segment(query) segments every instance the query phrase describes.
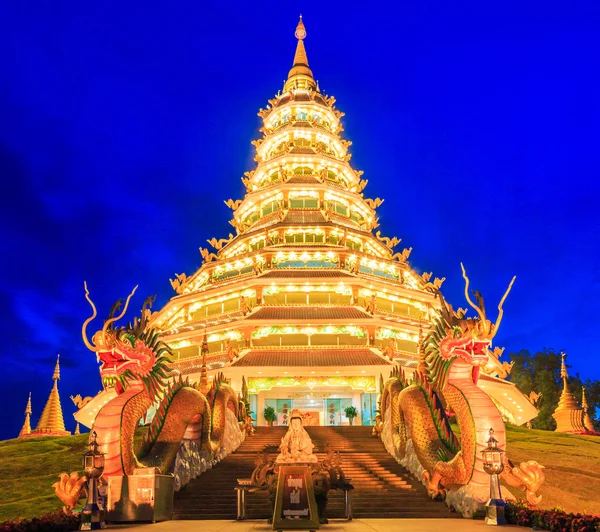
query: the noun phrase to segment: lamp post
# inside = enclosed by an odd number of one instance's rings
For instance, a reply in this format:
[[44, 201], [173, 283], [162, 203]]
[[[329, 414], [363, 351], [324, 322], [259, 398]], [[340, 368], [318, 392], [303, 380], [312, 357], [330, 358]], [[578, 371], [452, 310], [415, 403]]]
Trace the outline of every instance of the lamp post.
[[494, 437], [494, 430], [490, 429], [489, 433], [490, 437], [487, 442], [487, 448], [482, 451], [483, 465], [485, 471], [490, 475], [490, 498], [486, 506], [486, 524], [491, 525], [506, 525], [505, 514], [505, 508], [506, 504], [502, 497], [499, 479], [498, 475], [503, 471], [504, 467], [503, 457], [504, 451], [498, 447], [498, 442]]
[[95, 530], [107, 528], [104, 519], [104, 510], [98, 503], [98, 480], [102, 474], [104, 467], [105, 458], [103, 453], [98, 450], [97, 434], [94, 430], [92, 434], [92, 438], [89, 444], [90, 450], [85, 453], [83, 463], [85, 473], [88, 478], [88, 500], [81, 513], [81, 522], [79, 530]]

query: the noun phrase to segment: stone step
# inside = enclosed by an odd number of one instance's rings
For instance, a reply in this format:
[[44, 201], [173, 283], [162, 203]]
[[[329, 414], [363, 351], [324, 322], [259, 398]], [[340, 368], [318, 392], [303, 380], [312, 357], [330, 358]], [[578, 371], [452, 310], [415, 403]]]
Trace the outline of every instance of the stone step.
[[[315, 453], [320, 461], [326, 459], [326, 448], [338, 451], [342, 459], [342, 468], [354, 487], [353, 494], [354, 517], [455, 517], [443, 503], [431, 501], [421, 483], [415, 479], [387, 453], [381, 441], [371, 436], [371, 427], [306, 427], [315, 445]], [[176, 494], [174, 516], [178, 519], [235, 519], [237, 496], [234, 490], [238, 478], [249, 478], [255, 466], [256, 455], [268, 447], [268, 452], [274, 456], [287, 427], [259, 427], [256, 434], [248, 439], [232, 454]], [[268, 494], [264, 492], [247, 493], [247, 517], [266, 520], [271, 512]], [[345, 509], [343, 491], [330, 491], [327, 514], [331, 518], [343, 518]]]

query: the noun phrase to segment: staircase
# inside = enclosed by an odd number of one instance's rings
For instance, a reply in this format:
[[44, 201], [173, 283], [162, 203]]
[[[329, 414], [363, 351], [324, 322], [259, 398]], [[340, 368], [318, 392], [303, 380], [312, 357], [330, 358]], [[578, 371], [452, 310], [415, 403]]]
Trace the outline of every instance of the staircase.
[[[353, 513], [355, 518], [432, 518], [457, 517], [457, 514], [450, 513], [445, 503], [432, 501], [421, 483], [413, 479], [405, 468], [399, 465], [387, 452], [380, 440], [371, 435], [371, 427], [305, 427], [315, 446], [315, 453], [321, 461], [324, 457], [327, 444], [342, 455], [342, 468], [353, 486]], [[249, 478], [255, 466], [256, 454], [271, 446], [273, 455], [288, 427], [258, 427], [255, 436], [247, 438], [236, 451], [175, 494], [174, 519], [236, 519], [237, 496], [234, 490], [238, 478]], [[254, 492], [247, 494], [247, 515], [249, 519], [267, 519], [270, 514], [268, 492]], [[327, 518], [344, 518], [344, 493], [338, 490], [329, 492]]]

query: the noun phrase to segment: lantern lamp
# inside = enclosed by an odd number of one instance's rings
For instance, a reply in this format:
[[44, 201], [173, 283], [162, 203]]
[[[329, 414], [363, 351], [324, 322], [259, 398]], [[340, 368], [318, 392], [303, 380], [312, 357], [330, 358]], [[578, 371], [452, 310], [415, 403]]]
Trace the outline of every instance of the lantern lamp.
[[85, 473], [88, 478], [88, 500], [81, 513], [81, 522], [79, 530], [95, 530], [107, 528], [104, 519], [104, 509], [98, 504], [98, 480], [103, 473], [105, 460], [104, 454], [98, 450], [97, 433], [93, 430], [89, 445], [90, 449], [84, 454], [83, 465]]
[[506, 504], [502, 497], [499, 479], [499, 474], [504, 470], [504, 451], [498, 447], [498, 442], [494, 436], [494, 430], [490, 429], [489, 434], [490, 436], [487, 442], [487, 447], [482, 451], [483, 467], [486, 473], [490, 474], [490, 498], [486, 506], [486, 524], [491, 525], [506, 525], [505, 514], [505, 508]]

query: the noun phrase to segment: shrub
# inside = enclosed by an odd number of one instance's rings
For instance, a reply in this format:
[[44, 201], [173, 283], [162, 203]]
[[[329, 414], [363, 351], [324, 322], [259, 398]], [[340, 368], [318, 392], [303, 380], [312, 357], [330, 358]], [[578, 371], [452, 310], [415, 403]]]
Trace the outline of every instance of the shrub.
[[526, 527], [533, 527], [554, 532], [596, 532], [600, 531], [600, 515], [566, 513], [561, 508], [554, 508], [551, 510], [541, 510], [530, 507], [521, 502], [516, 502], [510, 501], [506, 507], [506, 518], [508, 523]]
[[46, 514], [38, 518], [27, 519], [23, 519], [16, 521], [6, 521], [0, 524], [0, 532], [71, 532], [78, 529], [80, 522], [79, 514], [75, 514], [71, 513], [67, 514], [60, 510], [55, 512]]

